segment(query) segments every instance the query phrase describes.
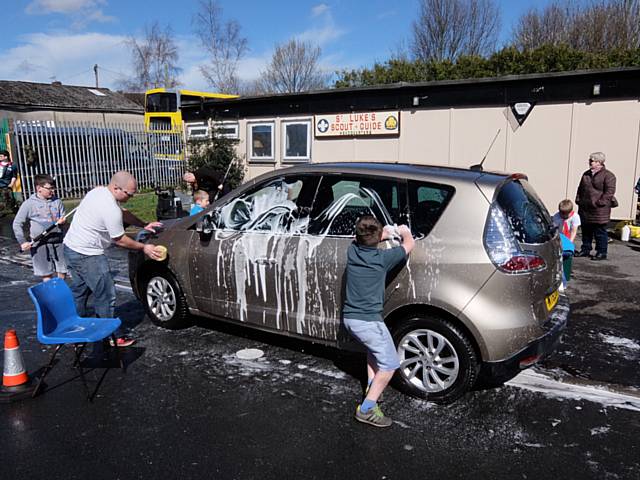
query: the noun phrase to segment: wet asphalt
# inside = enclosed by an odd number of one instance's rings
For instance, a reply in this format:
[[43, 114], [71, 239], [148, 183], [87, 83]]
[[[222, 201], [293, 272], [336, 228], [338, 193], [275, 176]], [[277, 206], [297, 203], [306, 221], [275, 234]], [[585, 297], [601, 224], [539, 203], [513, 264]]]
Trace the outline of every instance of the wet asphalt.
[[[118, 290], [118, 314], [137, 343], [125, 352], [126, 372], [109, 369], [92, 404], [86, 401], [82, 385], [71, 365], [72, 352], [66, 352], [47, 379], [47, 391], [36, 398], [0, 404], [0, 479], [172, 479], [264, 479], [537, 478], [639, 479], [640, 473], [640, 322], [637, 298], [640, 285], [640, 242], [610, 244], [610, 261], [573, 260], [575, 276], [568, 289], [573, 309], [570, 324], [559, 350], [534, 371], [638, 398], [638, 403], [622, 408], [565, 395], [562, 391], [542, 393], [515, 384], [472, 392], [451, 406], [440, 406], [414, 399], [393, 390], [386, 391], [382, 409], [396, 421], [390, 429], [375, 429], [353, 421], [354, 409], [361, 396], [365, 359], [319, 346], [201, 319], [189, 329], [174, 332], [157, 328], [145, 316], [141, 305], [127, 290]], [[4, 227], [0, 232], [0, 326], [18, 330], [25, 362], [32, 376], [48, 362], [48, 351], [37, 342], [34, 310], [26, 289], [35, 282], [29, 268], [16, 263], [15, 250]], [[86, 363], [90, 386], [95, 386], [109, 361], [94, 351]], [[125, 276], [123, 251], [110, 251], [114, 273]], [[265, 351], [259, 360], [240, 360], [235, 352], [249, 347]]]

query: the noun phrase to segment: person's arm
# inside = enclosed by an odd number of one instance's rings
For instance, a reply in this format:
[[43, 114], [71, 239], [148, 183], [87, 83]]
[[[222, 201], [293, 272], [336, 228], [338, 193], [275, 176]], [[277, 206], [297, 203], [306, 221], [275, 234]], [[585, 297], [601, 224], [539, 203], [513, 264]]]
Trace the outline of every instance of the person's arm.
[[574, 213], [572, 217], [570, 218], [572, 219], [570, 231], [570, 238], [571, 242], [575, 243], [575, 239], [577, 234], [578, 229], [581, 225], [581, 221], [580, 217], [578, 213]]
[[138, 242], [132, 239], [126, 235], [122, 235], [122, 236], [112, 239], [113, 243], [118, 246], [126, 249], [140, 251], [141, 249], [144, 253], [146, 255], [152, 259], [156, 260], [160, 258], [160, 254], [155, 250], [156, 245], [148, 243], [144, 243]]
[[20, 245], [22, 250], [25, 251], [30, 247], [31, 243], [26, 240], [23, 229], [29, 214], [29, 202], [24, 202], [20, 207], [15, 217], [12, 225], [15, 237], [17, 241]]
[[600, 197], [596, 202], [596, 206], [610, 206], [616, 190], [616, 177], [612, 173], [607, 171], [604, 179], [603, 192]]
[[145, 227], [146, 223], [141, 219], [136, 216], [131, 212], [125, 208], [121, 208], [122, 212], [123, 223], [126, 225], [131, 225], [143, 228]]
[[415, 246], [415, 241], [411, 232], [407, 225], [401, 225], [397, 227], [397, 230], [400, 235], [402, 239], [402, 246], [408, 256]]
[[578, 228], [578, 226], [574, 226], [570, 231], [570, 235], [569, 239], [570, 239], [572, 243], [575, 243], [575, 239], [577, 234]]
[[18, 170], [16, 166], [15, 168], [15, 163], [14, 166], [12, 170], [12, 178], [9, 184], [9, 188], [13, 189], [13, 188], [17, 181]]

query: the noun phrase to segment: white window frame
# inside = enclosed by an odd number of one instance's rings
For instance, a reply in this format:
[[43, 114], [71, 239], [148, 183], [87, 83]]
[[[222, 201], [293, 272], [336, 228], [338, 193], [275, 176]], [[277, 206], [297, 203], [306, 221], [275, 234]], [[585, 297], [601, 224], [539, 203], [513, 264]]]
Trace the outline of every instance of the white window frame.
[[[311, 160], [311, 132], [312, 122], [311, 118], [304, 118], [300, 119], [290, 119], [281, 121], [282, 139], [282, 163], [309, 163]], [[289, 125], [296, 125], [301, 124], [306, 125], [307, 129], [307, 153], [305, 157], [286, 157], [287, 127]]]
[[[266, 121], [262, 122], [249, 122], [247, 125], [247, 137], [248, 157], [250, 163], [275, 163], [275, 121]], [[271, 127], [271, 156], [253, 156], [253, 128], [259, 126], [267, 126]]]
[[[209, 126], [205, 123], [192, 123], [190, 124], [186, 124], [187, 132], [187, 138], [199, 139], [208, 138], [209, 134]], [[191, 133], [193, 129], [205, 129], [205, 134], [197, 134], [195, 135]]]
[[229, 128], [233, 127], [234, 133], [220, 134], [218, 135], [225, 138], [235, 139], [239, 139], [239, 122], [235, 121], [217, 121], [213, 124], [214, 129], [223, 128]]

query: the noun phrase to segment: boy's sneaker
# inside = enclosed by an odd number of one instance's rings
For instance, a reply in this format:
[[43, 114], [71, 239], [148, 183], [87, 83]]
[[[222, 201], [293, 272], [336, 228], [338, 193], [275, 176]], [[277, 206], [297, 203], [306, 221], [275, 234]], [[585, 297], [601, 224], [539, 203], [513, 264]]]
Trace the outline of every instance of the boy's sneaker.
[[[122, 348], [130, 346], [136, 341], [133, 339], [121, 337], [116, 339], [116, 346]], [[112, 347], [115, 346], [113, 340], [111, 339], [110, 338], [109, 342]]]
[[385, 416], [378, 405], [375, 406], [366, 413], [362, 413], [359, 405], [356, 410], [355, 419], [361, 422], [377, 427], [389, 427], [392, 425], [392, 421], [389, 417]]

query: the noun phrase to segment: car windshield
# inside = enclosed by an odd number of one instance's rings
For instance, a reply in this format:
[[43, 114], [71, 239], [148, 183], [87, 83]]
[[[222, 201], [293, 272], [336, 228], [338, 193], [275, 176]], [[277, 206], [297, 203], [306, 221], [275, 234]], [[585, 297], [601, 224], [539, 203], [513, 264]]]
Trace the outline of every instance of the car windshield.
[[297, 201], [303, 185], [303, 180], [298, 178], [286, 179], [279, 178], [257, 188], [233, 200], [224, 206], [220, 211], [217, 223], [217, 228], [247, 231], [268, 231], [274, 233], [299, 233], [305, 230], [307, 219], [296, 214], [297, 208]]
[[546, 208], [533, 189], [525, 179], [518, 179], [507, 183], [502, 187], [498, 195], [497, 202], [508, 218], [516, 239], [521, 242], [532, 244], [544, 243], [552, 238], [552, 221]]

